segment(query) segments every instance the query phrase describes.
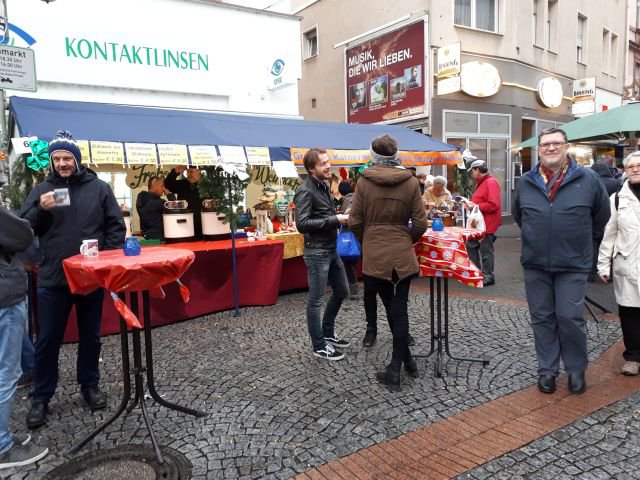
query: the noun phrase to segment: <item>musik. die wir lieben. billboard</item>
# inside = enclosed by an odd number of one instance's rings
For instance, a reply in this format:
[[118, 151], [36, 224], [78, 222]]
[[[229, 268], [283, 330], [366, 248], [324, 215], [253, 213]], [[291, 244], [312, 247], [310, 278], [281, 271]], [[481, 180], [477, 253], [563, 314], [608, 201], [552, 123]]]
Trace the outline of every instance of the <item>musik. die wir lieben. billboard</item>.
[[425, 79], [428, 70], [425, 57], [426, 22], [420, 21], [350, 48], [346, 49], [346, 117], [348, 123], [372, 123], [426, 116], [427, 107]]

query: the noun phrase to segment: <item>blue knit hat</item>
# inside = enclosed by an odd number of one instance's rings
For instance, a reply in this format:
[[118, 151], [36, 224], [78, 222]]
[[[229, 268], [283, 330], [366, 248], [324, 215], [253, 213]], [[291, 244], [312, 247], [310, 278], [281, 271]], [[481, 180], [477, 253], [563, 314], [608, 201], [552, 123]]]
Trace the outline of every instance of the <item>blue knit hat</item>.
[[74, 157], [78, 168], [80, 168], [82, 159], [80, 148], [69, 131], [63, 130], [59, 130], [53, 139], [49, 142], [48, 151], [50, 156], [57, 151], [66, 151], [71, 153]]

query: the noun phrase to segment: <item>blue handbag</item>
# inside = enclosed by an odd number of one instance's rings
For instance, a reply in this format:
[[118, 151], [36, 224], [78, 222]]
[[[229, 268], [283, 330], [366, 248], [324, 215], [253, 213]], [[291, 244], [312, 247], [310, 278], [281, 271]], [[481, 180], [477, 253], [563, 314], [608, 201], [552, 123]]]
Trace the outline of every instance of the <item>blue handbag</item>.
[[360, 258], [361, 254], [361, 247], [353, 232], [348, 230], [344, 231], [341, 225], [337, 238], [337, 253], [343, 260], [356, 260]]

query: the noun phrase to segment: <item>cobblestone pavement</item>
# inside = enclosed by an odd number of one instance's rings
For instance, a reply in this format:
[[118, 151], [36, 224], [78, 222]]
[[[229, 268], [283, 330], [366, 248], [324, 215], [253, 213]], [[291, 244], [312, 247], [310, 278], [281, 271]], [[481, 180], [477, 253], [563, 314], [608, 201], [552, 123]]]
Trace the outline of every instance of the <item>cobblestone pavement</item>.
[[[344, 361], [328, 362], [312, 357], [306, 327], [304, 293], [282, 295], [277, 306], [246, 308], [238, 319], [228, 311], [153, 330], [157, 390], [168, 400], [207, 411], [208, 417], [198, 419], [148, 403], [158, 441], [183, 453], [193, 465], [193, 478], [286, 478], [386, 441], [535, 384], [536, 378], [534, 351], [517, 254], [508, 250], [517, 244], [517, 236], [498, 244], [498, 285], [468, 293], [487, 297], [470, 298], [463, 292], [450, 298], [452, 353], [463, 356], [490, 355], [490, 365], [448, 361], [443, 379], [433, 377], [434, 359], [419, 360], [422, 376], [416, 380], [403, 375], [403, 391], [394, 394], [377, 384], [374, 373], [390, 361], [391, 337], [383, 319], [376, 347], [367, 350], [360, 345], [365, 329], [363, 308], [360, 301], [346, 301], [337, 320], [337, 333], [353, 342]], [[76, 440], [102, 422], [115, 410], [121, 395], [119, 336], [103, 339], [102, 383], [110, 398], [107, 411], [90, 414], [75, 386], [75, 345], [65, 345], [62, 350], [59, 389], [50, 405], [49, 425], [36, 431], [35, 441], [51, 448], [46, 460], [22, 470], [0, 472], [1, 478], [39, 478], [67, 460], [63, 453]], [[117, 420], [84, 449], [90, 451], [125, 444], [150, 443], [139, 408]], [[429, 297], [421, 278], [410, 296], [411, 331], [419, 341], [415, 354], [428, 350]], [[616, 322], [589, 320], [589, 356], [595, 360], [621, 337]], [[478, 478], [494, 478], [488, 467], [509, 478], [509, 455], [514, 455], [511, 474], [519, 474], [520, 453], [515, 452], [467, 473]], [[25, 432], [24, 418], [30, 405], [24, 391], [18, 391], [11, 422], [17, 431]], [[565, 433], [570, 440], [581, 438], [580, 433], [610, 420], [617, 410], [603, 410], [594, 415], [595, 423]], [[533, 462], [563, 467], [539, 449], [523, 453]], [[624, 444], [629, 453], [638, 448], [637, 438]], [[601, 450], [598, 442], [584, 445], [606, 453], [606, 441]], [[575, 440], [575, 448], [567, 453], [580, 456], [579, 440]], [[624, 405], [610, 407], [628, 413]], [[554, 442], [563, 445], [561, 432]], [[628, 424], [637, 430], [637, 418]]]
[[640, 478], [639, 462], [640, 454], [640, 392], [615, 403], [528, 445], [457, 477], [457, 479], [490, 479], [567, 480], [572, 479], [593, 480], [614, 479], [623, 480]]

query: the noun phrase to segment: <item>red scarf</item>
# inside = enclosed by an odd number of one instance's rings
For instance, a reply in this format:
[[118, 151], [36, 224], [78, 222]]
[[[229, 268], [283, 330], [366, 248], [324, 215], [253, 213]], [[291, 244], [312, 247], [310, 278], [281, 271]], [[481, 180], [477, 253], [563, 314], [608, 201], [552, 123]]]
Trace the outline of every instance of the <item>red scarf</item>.
[[[551, 188], [548, 192], [550, 200], [553, 201], [555, 195], [559, 187], [566, 175], [569, 166], [569, 162], [564, 161], [560, 172]], [[556, 174], [546, 167], [541, 163], [540, 165], [539, 172], [547, 186]]]

